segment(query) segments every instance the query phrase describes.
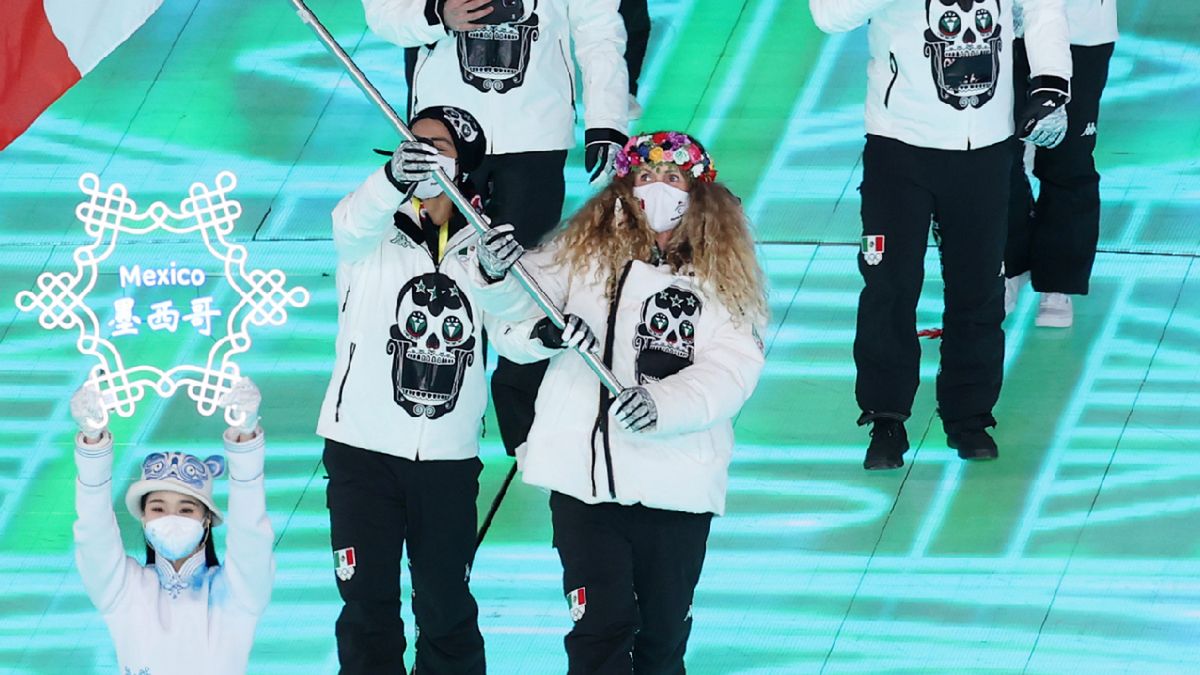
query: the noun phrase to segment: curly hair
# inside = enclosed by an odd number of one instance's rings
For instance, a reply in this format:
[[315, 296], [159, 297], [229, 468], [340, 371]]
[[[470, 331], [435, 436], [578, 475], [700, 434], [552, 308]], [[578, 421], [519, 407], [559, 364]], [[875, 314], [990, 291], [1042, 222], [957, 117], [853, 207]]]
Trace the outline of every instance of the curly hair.
[[[711, 287], [737, 323], [749, 322], [753, 326], [761, 326], [767, 319], [767, 304], [763, 275], [755, 254], [753, 238], [739, 201], [722, 183], [691, 180], [689, 192], [690, 204], [679, 225], [673, 230], [663, 255], [672, 271], [678, 273], [689, 266], [703, 285]], [[629, 260], [651, 260], [656, 238], [633, 192], [634, 175], [617, 178], [582, 206], [569, 220], [553, 242], [557, 247], [556, 262], [567, 267], [572, 274], [584, 275], [590, 270], [596, 282], [607, 282], [607, 297], [613, 298], [618, 273]]]

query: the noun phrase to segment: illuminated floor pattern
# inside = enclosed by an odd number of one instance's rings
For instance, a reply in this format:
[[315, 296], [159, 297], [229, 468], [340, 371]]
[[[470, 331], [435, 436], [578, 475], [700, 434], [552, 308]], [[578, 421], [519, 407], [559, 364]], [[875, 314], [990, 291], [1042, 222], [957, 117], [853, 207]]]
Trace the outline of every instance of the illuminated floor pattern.
[[[1105, 179], [1104, 237], [1090, 296], [1076, 303], [1076, 325], [1067, 331], [1033, 328], [1036, 297], [1027, 292], [1009, 323], [1005, 392], [997, 412], [1002, 459], [988, 465], [964, 465], [945, 446], [929, 386], [922, 387], [909, 429], [915, 446], [903, 471], [868, 475], [859, 468], [866, 435], [856, 427], [850, 347], [859, 281], [855, 269], [864, 35], [824, 38], [811, 26], [803, 1], [674, 0], [650, 3], [656, 31], [643, 84], [647, 128], [684, 125], [709, 142], [723, 175], [744, 199], [760, 232], [772, 293], [768, 366], [758, 393], [740, 418], [728, 516], [716, 521], [695, 612], [688, 671], [702, 674], [915, 671], [1194, 672], [1200, 669], [1200, 461], [1200, 266], [1197, 261], [1200, 64], [1196, 9], [1166, 0], [1127, 2], [1102, 123], [1099, 157]], [[67, 400], [87, 365], [65, 333], [45, 333], [10, 301], [43, 270], [61, 269], [78, 243], [76, 178], [87, 170], [127, 184], [140, 201], [177, 201], [188, 184], [233, 169], [245, 211], [236, 236], [261, 268], [279, 267], [312, 291], [311, 303], [282, 328], [260, 330], [243, 368], [262, 383], [269, 440], [268, 493], [280, 567], [272, 605], [260, 625], [251, 673], [335, 672], [332, 625], [337, 611], [314, 419], [331, 365], [335, 309], [327, 212], [377, 161], [368, 149], [394, 143], [387, 128], [282, 2], [241, 4], [231, 24], [227, 2], [169, 3], [144, 29], [0, 156], [0, 299], [0, 418], [0, 673], [106, 673], [115, 669], [106, 629], [84, 594], [71, 560], [72, 480]], [[477, 560], [474, 577], [492, 673], [562, 673], [561, 636], [569, 624], [543, 494], [517, 484], [510, 493]], [[126, 485], [143, 454], [153, 449], [214, 450], [220, 428], [181, 400], [145, 405], [134, 419], [115, 422], [118, 485]], [[319, 0], [312, 5], [393, 100], [404, 96], [396, 51], [364, 34], [358, 4]], [[481, 507], [486, 508], [508, 467], [489, 419]], [[922, 328], [939, 325], [939, 270], [931, 254], [919, 313]], [[129, 260], [162, 257], [202, 264], [189, 247], [130, 244]], [[579, 153], [572, 153], [568, 178], [572, 202], [587, 191]], [[937, 343], [925, 341], [924, 382], [933, 383]], [[138, 545], [135, 527], [123, 518], [129, 551]]]

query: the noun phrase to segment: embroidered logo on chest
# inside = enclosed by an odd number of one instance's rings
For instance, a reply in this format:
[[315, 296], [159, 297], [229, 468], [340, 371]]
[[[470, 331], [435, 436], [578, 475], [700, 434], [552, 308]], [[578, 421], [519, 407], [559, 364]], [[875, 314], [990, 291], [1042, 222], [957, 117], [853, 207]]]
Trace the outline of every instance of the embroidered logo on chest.
[[643, 303], [640, 322], [636, 329], [634, 344], [637, 354], [635, 362], [636, 377], [639, 384], [658, 381], [676, 373], [694, 362], [695, 335], [702, 308], [702, 302], [696, 294], [691, 291], [675, 286], [671, 286], [653, 295]]
[[397, 298], [396, 323], [391, 328], [386, 350], [393, 358], [392, 378], [394, 387], [394, 401], [413, 417], [438, 418], [454, 409], [462, 386], [465, 371], [474, 361], [475, 333], [476, 326], [471, 305], [463, 291], [454, 280], [444, 274], [433, 272], [410, 279], [401, 289]]
[[980, 108], [993, 98], [999, 77], [1002, 27], [998, 23], [1000, 16], [1000, 0], [926, 0], [925, 56], [930, 59], [932, 77], [940, 100], [955, 109]]

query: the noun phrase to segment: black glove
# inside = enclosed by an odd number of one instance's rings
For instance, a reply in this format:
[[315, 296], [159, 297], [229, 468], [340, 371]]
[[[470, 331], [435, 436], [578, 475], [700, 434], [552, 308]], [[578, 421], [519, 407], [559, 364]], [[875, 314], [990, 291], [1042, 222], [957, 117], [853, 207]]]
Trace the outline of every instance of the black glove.
[[561, 349], [576, 348], [582, 351], [594, 352], [598, 346], [599, 342], [590, 328], [579, 316], [568, 314], [564, 316], [565, 328], [560, 329], [552, 323], [548, 317], [544, 317], [536, 323], [531, 334], [531, 338], [536, 338], [546, 347], [552, 349]]
[[616, 130], [604, 128], [586, 129], [585, 136], [585, 168], [590, 174], [589, 182], [594, 183], [602, 176], [612, 174], [614, 161], [617, 153], [628, 140], [625, 135]]
[[1069, 84], [1067, 80], [1054, 76], [1040, 76], [1032, 78], [1028, 102], [1018, 121], [1018, 137], [1040, 147], [1052, 148], [1061, 143], [1067, 131], [1068, 120], [1065, 107], [1069, 100]]

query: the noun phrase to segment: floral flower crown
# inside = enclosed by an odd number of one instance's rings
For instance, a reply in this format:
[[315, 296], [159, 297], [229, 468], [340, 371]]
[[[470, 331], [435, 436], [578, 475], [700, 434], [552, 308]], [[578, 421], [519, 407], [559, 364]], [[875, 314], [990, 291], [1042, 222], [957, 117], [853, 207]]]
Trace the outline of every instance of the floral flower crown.
[[713, 182], [717, 176], [711, 157], [696, 140], [684, 133], [672, 131], [660, 131], [649, 134], [636, 135], [629, 140], [615, 158], [616, 177], [624, 177], [641, 164], [664, 162], [674, 163], [693, 178], [705, 182]]

